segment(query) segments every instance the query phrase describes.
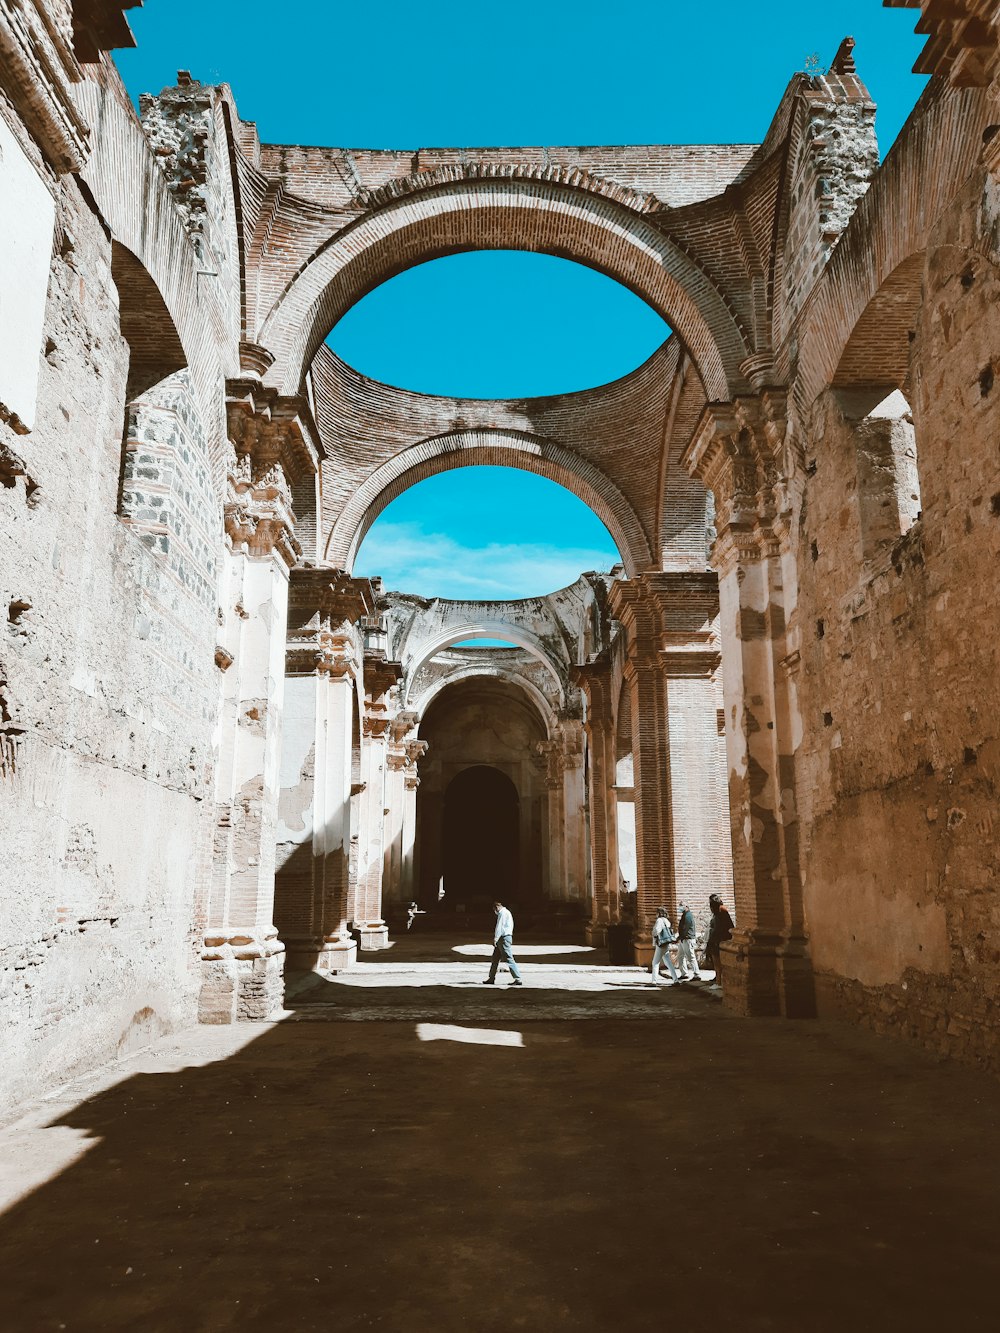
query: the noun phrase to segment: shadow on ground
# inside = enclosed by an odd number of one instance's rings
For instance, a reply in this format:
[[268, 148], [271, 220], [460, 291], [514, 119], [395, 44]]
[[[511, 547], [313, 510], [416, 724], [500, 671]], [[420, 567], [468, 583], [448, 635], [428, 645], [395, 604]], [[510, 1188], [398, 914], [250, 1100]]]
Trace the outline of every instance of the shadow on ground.
[[[962, 1320], [987, 1328], [995, 1316], [997, 1198], [996, 1083], [836, 1025], [735, 1020], [713, 1005], [691, 1001], [692, 1014], [664, 1023], [601, 1016], [586, 1022], [535, 1021], [527, 986], [513, 1009], [465, 1026], [465, 1040], [424, 1040], [414, 1021], [308, 1022], [303, 1005], [235, 1052], [232, 1029], [201, 1029], [175, 1040], [192, 1065], [171, 1073], [138, 1072], [50, 1122], [83, 1130], [95, 1140], [84, 1156], [0, 1217], [0, 1268], [5, 1276], [0, 1326], [23, 1333], [53, 1330], [393, 1330], [638, 1330], [660, 1322], [745, 1330], [928, 1329]], [[421, 992], [424, 1021], [442, 1018], [440, 997]], [[0, 1150], [18, 1150], [12, 1130]]]

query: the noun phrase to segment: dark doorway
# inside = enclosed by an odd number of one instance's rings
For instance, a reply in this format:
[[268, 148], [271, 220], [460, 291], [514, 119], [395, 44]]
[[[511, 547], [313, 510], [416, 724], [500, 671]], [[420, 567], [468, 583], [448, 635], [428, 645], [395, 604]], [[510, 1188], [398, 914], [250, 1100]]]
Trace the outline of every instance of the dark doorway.
[[465, 769], [450, 782], [445, 794], [443, 829], [443, 865], [446, 900], [452, 909], [478, 913], [498, 898], [508, 904], [519, 899], [519, 798], [513, 782], [496, 768], [480, 765]]

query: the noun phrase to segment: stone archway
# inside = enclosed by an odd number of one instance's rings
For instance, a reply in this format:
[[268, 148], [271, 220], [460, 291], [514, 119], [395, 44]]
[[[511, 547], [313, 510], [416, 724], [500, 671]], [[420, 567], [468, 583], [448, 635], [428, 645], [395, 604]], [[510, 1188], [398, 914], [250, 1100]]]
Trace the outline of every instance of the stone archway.
[[653, 564], [650, 539], [633, 507], [613, 482], [590, 461], [558, 443], [521, 432], [483, 429], [460, 431], [421, 441], [400, 452], [364, 480], [338, 515], [327, 536], [325, 556], [327, 563], [350, 570], [364, 536], [387, 505], [414, 484], [457, 467], [510, 467], [539, 475], [564, 487], [586, 504], [607, 528], [617, 546], [629, 577]]
[[433, 182], [415, 177], [398, 197], [373, 198], [374, 207], [343, 234], [333, 236], [309, 257], [289, 281], [261, 325], [259, 341], [274, 358], [267, 380], [284, 393], [299, 393], [306, 370], [327, 332], [361, 295], [402, 270], [428, 260], [464, 250], [519, 249], [562, 256], [594, 268], [635, 291], [675, 327], [692, 353], [711, 398], [726, 399], [746, 383], [741, 367], [751, 350], [749, 340], [722, 292], [682, 245], [653, 225], [629, 191], [619, 200], [599, 191], [600, 182], [531, 179], [508, 170], [502, 175]]
[[418, 900], [440, 924], [483, 927], [478, 917], [500, 891], [538, 912], [552, 892], [550, 862], [545, 855], [549, 802], [546, 725], [531, 697], [511, 681], [480, 674], [450, 683], [430, 701], [420, 725], [420, 738], [428, 743], [417, 799], [416, 822]]

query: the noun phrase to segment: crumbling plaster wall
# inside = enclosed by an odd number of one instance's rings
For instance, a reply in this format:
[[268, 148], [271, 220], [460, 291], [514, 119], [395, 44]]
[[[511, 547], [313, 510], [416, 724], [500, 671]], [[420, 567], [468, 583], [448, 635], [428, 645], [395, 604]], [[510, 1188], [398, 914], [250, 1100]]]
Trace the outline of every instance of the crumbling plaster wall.
[[997, 819], [1000, 748], [994, 583], [1000, 544], [1000, 489], [995, 466], [1000, 410], [996, 309], [1000, 300], [1000, 199], [995, 181], [979, 172], [932, 230], [925, 258], [907, 389], [914, 419], [922, 515], [905, 534], [865, 556], [861, 519], [866, 468], [858, 450], [860, 429], [842, 414], [835, 390], [816, 400], [805, 432], [807, 481], [799, 540], [802, 722], [799, 810], [805, 832], [803, 862], [807, 920], [821, 1012], [842, 1013], [884, 1031], [904, 1034], [938, 1051], [1000, 1068], [1000, 1039], [994, 1018], [1000, 986]]
[[[135, 470], [148, 530], [131, 529], [118, 515], [129, 348], [121, 337], [109, 227], [73, 177], [49, 175], [16, 117], [7, 119], [56, 199], [56, 230], [38, 361], [37, 413], [28, 434], [0, 420], [0, 451], [18, 464], [5, 469], [0, 494], [0, 746], [0, 941], [3, 1089], [0, 1111], [61, 1079], [194, 1017], [210, 847], [211, 789], [219, 678], [214, 662], [219, 503], [211, 478], [210, 437], [187, 372], [174, 376], [160, 400], [156, 441], [133, 438]], [[155, 445], [159, 459], [143, 458], [146, 445]]]

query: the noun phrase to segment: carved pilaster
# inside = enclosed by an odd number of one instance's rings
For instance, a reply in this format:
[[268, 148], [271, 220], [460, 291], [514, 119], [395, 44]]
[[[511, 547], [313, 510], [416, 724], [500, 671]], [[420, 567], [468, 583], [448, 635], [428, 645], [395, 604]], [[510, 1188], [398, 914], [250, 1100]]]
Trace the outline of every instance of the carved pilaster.
[[606, 650], [593, 660], [574, 669], [574, 679], [583, 691], [587, 702], [584, 726], [589, 750], [588, 786], [591, 910], [586, 932], [587, 942], [592, 945], [606, 944], [608, 924], [612, 921], [618, 893], [618, 866], [616, 802], [612, 788], [614, 771], [614, 739], [611, 660]]
[[294, 675], [318, 672], [337, 678], [348, 676], [354, 681], [361, 675], [362, 655], [356, 623], [372, 604], [373, 596], [370, 580], [353, 578], [340, 570], [320, 568], [296, 568], [291, 572], [286, 660], [286, 674]]
[[281, 396], [251, 378], [230, 381], [227, 385], [227, 427], [230, 446], [227, 467], [227, 495], [224, 511], [227, 537], [234, 550], [244, 550], [253, 557], [263, 558], [275, 551], [290, 568], [302, 554], [294, 532], [296, 519], [292, 503], [291, 483], [315, 473], [318, 467], [317, 436], [307, 407], [300, 399]]
[[793, 624], [797, 593], [794, 528], [803, 482], [802, 454], [787, 422], [784, 390], [766, 387], [755, 397], [707, 405], [682, 461], [691, 475], [700, 478], [715, 493], [717, 534], [711, 557], [719, 576], [727, 757], [737, 925], [727, 972], [726, 1002], [745, 1013], [808, 1013], [812, 1009], [804, 926], [795, 797], [795, 755], [799, 734], [794, 676], [781, 668], [796, 649]]

